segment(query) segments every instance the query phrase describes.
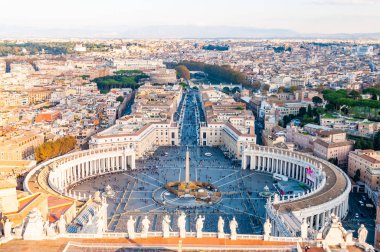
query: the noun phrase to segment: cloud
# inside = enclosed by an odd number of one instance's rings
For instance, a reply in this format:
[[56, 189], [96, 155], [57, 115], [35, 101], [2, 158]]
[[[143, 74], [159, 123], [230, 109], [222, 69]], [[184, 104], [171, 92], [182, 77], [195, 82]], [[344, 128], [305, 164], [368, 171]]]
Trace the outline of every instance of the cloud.
[[362, 5], [379, 4], [380, 2], [380, 0], [313, 0], [312, 3], [322, 5]]

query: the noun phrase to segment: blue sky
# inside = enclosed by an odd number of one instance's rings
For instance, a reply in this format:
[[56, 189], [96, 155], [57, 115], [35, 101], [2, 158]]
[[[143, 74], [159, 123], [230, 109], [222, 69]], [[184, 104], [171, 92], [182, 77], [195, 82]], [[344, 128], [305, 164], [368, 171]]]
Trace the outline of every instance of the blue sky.
[[239, 26], [247, 26], [261, 28], [275, 28], [288, 29], [303, 33], [359, 33], [380, 32], [380, 0], [188, 0], [184, 1], [178, 0], [66, 0], [62, 1], [52, 0], [1, 0], [0, 30], [2, 25], [30, 26], [36, 28], [84, 28], [88, 26], [110, 27], [119, 25], [130, 26], [170, 25]]

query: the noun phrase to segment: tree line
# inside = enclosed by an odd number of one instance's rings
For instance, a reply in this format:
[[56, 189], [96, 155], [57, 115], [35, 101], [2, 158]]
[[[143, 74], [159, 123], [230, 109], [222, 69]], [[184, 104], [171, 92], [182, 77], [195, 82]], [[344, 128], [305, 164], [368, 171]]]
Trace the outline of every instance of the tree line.
[[375, 100], [361, 99], [360, 93], [356, 91], [351, 91], [349, 94], [347, 90], [342, 89], [342, 90], [335, 91], [331, 90], [324, 90], [323, 93], [323, 98], [328, 101], [328, 102], [334, 109], [339, 110], [341, 106], [345, 105], [351, 107], [363, 107], [376, 108], [376, 109], [380, 108], [380, 101]]
[[63, 155], [74, 149], [76, 144], [76, 138], [72, 136], [66, 136], [53, 141], [46, 142], [39, 146], [35, 149], [35, 158], [38, 162], [47, 160], [58, 156]]
[[182, 61], [177, 64], [167, 63], [167, 67], [172, 68], [182, 65], [191, 71], [201, 71], [207, 74], [209, 77], [221, 82], [231, 83], [236, 84], [241, 84], [248, 87], [252, 87], [250, 82], [245, 74], [240, 72], [233, 69], [228, 65], [214, 65], [201, 62], [193, 61]]
[[114, 73], [117, 75], [112, 75], [108, 76], [100, 77], [93, 79], [92, 81], [96, 83], [99, 90], [106, 92], [113, 88], [130, 88], [134, 90], [140, 87], [140, 81], [143, 79], [149, 78], [149, 76], [144, 73], [140, 71], [136, 71], [132, 70], [130, 71], [124, 70], [120, 70]]

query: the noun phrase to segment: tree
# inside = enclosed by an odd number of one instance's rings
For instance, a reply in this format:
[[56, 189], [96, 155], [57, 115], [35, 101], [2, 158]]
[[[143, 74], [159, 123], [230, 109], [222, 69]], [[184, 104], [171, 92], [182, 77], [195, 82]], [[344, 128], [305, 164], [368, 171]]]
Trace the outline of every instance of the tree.
[[269, 91], [270, 87], [270, 85], [266, 84], [265, 83], [262, 87], [262, 91], [265, 92], [265, 93]]
[[361, 176], [360, 169], [357, 169], [355, 172], [355, 174], [353, 178], [354, 182], [356, 182], [360, 180], [360, 174]]
[[285, 91], [285, 87], [282, 86], [278, 88], [278, 93], [284, 93]]
[[236, 94], [235, 93], [240, 91], [241, 90], [237, 87], [234, 87], [231, 91], [232, 94]]
[[325, 109], [328, 111], [334, 111], [335, 108], [334, 105], [330, 104], [326, 104]]
[[253, 89], [257, 90], [260, 89], [261, 85], [262, 84], [258, 81], [253, 81], [251, 85]]
[[354, 147], [356, 149], [363, 149], [364, 143], [363, 139], [361, 138], [360, 138], [355, 142]]
[[338, 165], [338, 159], [336, 158], [330, 158], [328, 161], [333, 164], [336, 165]]
[[232, 91], [227, 87], [223, 87], [222, 92], [226, 93], [227, 94], [228, 94]]
[[55, 141], [46, 142], [39, 146], [35, 149], [35, 157], [38, 162], [42, 161], [58, 156], [68, 153], [70, 151], [75, 148], [76, 142], [76, 141], [75, 137], [69, 136], [65, 136], [67, 137], [60, 138]]
[[380, 150], [380, 130], [375, 134], [373, 144], [374, 150]]
[[285, 115], [282, 120], [282, 127], [286, 128], [286, 127], [291, 121], [291, 120], [290, 116], [286, 115]]
[[323, 100], [319, 97], [318, 96], [314, 96], [312, 99], [312, 101], [316, 106], [320, 104], [322, 104]]
[[310, 104], [309, 103], [307, 110], [307, 114], [309, 117], [313, 117], [313, 112]]
[[119, 96], [116, 98], [116, 102], [117, 101], [122, 103], [124, 101], [124, 97], [123, 96]]
[[355, 90], [352, 90], [349, 94], [350, 97], [356, 100], [360, 98], [361, 98], [361, 96], [359, 92]]
[[302, 117], [303, 116], [305, 115], [307, 111], [306, 108], [307, 107], [301, 107], [299, 110], [299, 111], [298, 115]]
[[178, 77], [181, 78], [188, 80], [190, 79], [190, 72], [188, 68], [184, 65], [180, 65], [175, 68], [175, 69]]
[[291, 86], [290, 89], [290, 90], [293, 94], [298, 88], [297, 86]]

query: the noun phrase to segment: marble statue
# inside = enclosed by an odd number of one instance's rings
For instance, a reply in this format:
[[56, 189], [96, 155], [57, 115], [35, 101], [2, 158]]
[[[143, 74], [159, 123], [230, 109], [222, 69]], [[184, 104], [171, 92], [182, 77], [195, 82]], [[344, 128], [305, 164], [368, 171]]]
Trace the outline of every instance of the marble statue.
[[23, 224], [16, 226], [13, 230], [16, 237], [19, 238], [22, 236], [23, 226]]
[[273, 203], [275, 204], [279, 202], [280, 200], [280, 196], [276, 193], [275, 192], [274, 197]]
[[33, 208], [29, 213], [27, 216], [27, 218], [23, 235], [23, 239], [26, 240], [41, 240], [45, 238], [44, 227], [44, 222], [42, 216], [40, 212], [37, 208]]
[[105, 195], [106, 197], [110, 197], [111, 198], [115, 196], [115, 193], [111, 186], [108, 184], [105, 188]]
[[352, 232], [350, 231], [345, 230], [341, 223], [339, 219], [336, 215], [332, 213], [330, 217], [319, 231], [316, 238], [319, 240], [323, 240], [325, 246], [337, 246], [344, 250], [348, 245], [352, 245]]
[[9, 221], [9, 219], [6, 219], [6, 220], [4, 224], [4, 237], [6, 238], [10, 238], [12, 235], [12, 228], [13, 222]]
[[88, 216], [88, 220], [86, 224], [87, 225], [92, 225], [93, 223], [93, 217], [90, 213]]
[[269, 219], [266, 219], [266, 222], [264, 224], [264, 228], [263, 226], [264, 232], [264, 239], [265, 241], [269, 240], [269, 237], [271, 233], [271, 230], [272, 226]]
[[44, 224], [43, 229], [46, 236], [47, 236], [48, 228], [50, 223], [48, 220], [44, 222]]
[[56, 224], [52, 223], [48, 225], [46, 229], [46, 233], [47, 237], [55, 237], [56, 235]]
[[149, 227], [151, 223], [147, 216], [146, 215], [142, 221], [142, 227], [141, 238], [147, 238], [148, 236]]
[[163, 237], [165, 238], [169, 238], [170, 236], [170, 225], [171, 221], [169, 216], [167, 215], [165, 215], [162, 221], [162, 227]]
[[66, 222], [63, 216], [64, 215], [61, 215], [59, 220], [58, 221], [58, 233], [61, 234], [65, 234], [66, 232]]
[[183, 212], [181, 212], [180, 216], [179, 216], [177, 221], [177, 225], [179, 229], [179, 232], [180, 238], [185, 238], [186, 236], [186, 214]]
[[93, 201], [100, 203], [102, 202], [101, 195], [100, 191], [96, 191], [94, 194]]
[[219, 215], [218, 224], [218, 238], [224, 238], [224, 227], [225, 223], [223, 218], [220, 216]]
[[200, 215], [199, 215], [196, 221], [196, 237], [198, 238], [202, 238], [202, 230], [204, 225], [205, 217]]
[[333, 212], [331, 215], [331, 221], [333, 224], [337, 224], [339, 221], [339, 217], [337, 217]]
[[131, 215], [129, 219], [127, 222], [127, 226], [128, 236], [130, 239], [134, 239], [135, 237], [135, 223], [136, 221]]
[[231, 240], [236, 240], [237, 238], [237, 232], [238, 224], [234, 216], [233, 218], [230, 222], [229, 225], [231, 232]]
[[366, 243], [367, 235], [368, 235], [368, 231], [365, 227], [364, 224], [361, 224], [360, 228], [358, 230], [358, 242], [362, 244]]
[[308, 224], [306, 220], [307, 219], [303, 219], [303, 221], [301, 225], [301, 238], [303, 239], [307, 239], [308, 235]]

